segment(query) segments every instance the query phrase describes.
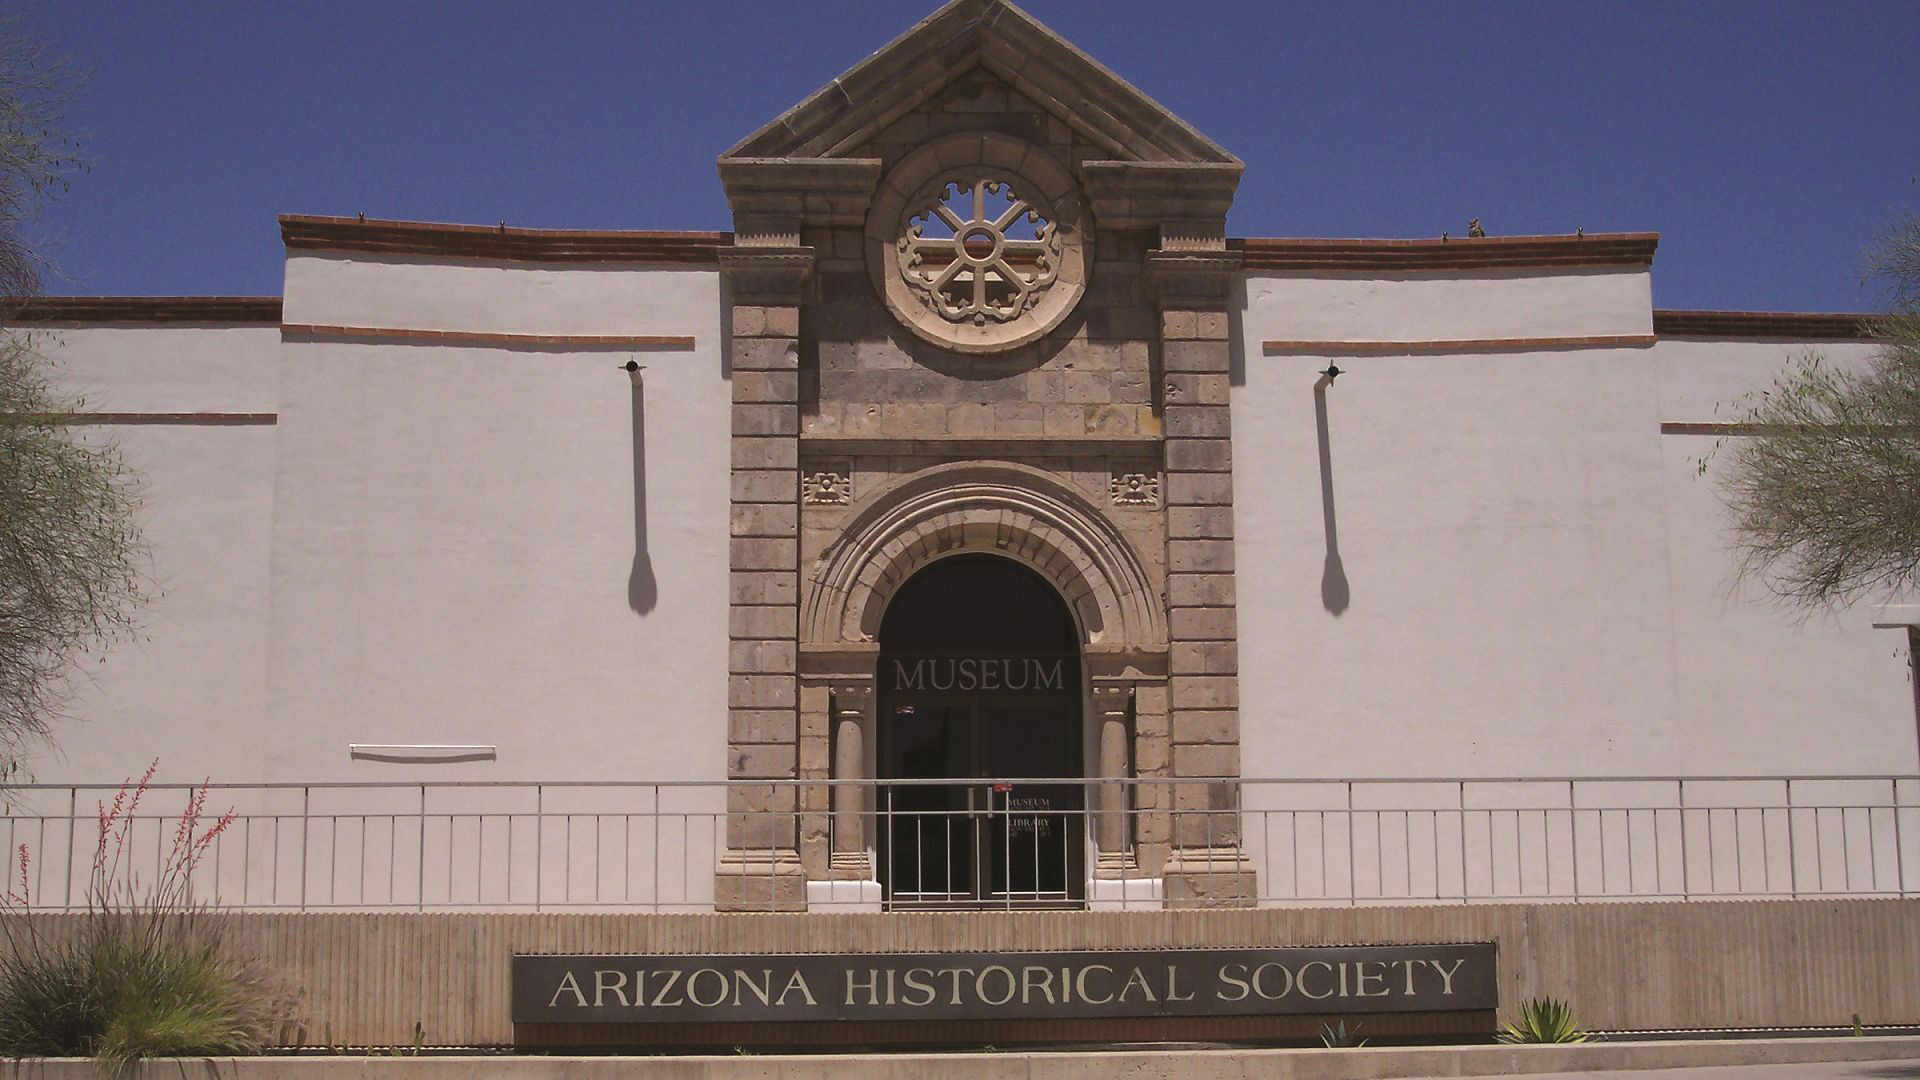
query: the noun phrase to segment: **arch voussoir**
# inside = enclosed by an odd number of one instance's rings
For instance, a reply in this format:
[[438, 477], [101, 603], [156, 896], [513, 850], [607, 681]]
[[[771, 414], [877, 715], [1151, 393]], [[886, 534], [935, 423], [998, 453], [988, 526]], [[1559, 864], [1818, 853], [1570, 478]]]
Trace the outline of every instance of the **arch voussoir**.
[[1004, 462], [966, 462], [934, 467], [906, 477], [871, 496], [854, 511], [846, 528], [815, 565], [801, 612], [802, 641], [819, 644], [873, 641], [888, 600], [913, 573], [935, 560], [970, 551], [997, 553], [1028, 565], [1054, 585], [1080, 620], [1084, 643], [1165, 649], [1165, 619], [1145, 567], [1116, 525], [1076, 492], [1042, 470]]

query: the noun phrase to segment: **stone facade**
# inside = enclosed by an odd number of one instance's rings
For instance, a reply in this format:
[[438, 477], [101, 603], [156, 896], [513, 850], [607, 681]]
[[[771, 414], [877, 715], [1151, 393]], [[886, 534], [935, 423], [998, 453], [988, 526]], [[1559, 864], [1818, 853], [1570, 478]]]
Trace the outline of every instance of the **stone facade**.
[[[1226, 303], [1235, 262], [1225, 249], [1224, 218], [1240, 168], [1237, 161], [1005, 3], [959, 0], [722, 158], [738, 245], [721, 259], [733, 289], [733, 623], [729, 778], [787, 781], [735, 794], [719, 893], [723, 910], [800, 907], [806, 880], [870, 875], [863, 848], [829, 840], [829, 810], [847, 831], [858, 823], [859, 788], [820, 783], [868, 766], [857, 748], [872, 741], [875, 634], [888, 597], [917, 567], [957, 551], [992, 551], [1023, 562], [1056, 585], [1081, 624], [1097, 776], [1194, 779], [1196, 783], [1101, 787], [1098, 876], [1166, 876], [1169, 903], [1245, 903], [1252, 893], [1227, 784], [1239, 772]], [[1023, 215], [1033, 236], [1014, 239]]]

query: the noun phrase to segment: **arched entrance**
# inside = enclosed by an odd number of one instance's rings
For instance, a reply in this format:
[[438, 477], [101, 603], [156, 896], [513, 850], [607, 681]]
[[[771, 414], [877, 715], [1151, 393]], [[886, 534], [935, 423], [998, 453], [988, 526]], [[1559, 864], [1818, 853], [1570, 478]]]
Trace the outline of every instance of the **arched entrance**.
[[878, 872], [886, 904], [892, 907], [1077, 906], [1084, 900], [1083, 694], [1080, 627], [1057, 590], [1033, 570], [999, 555], [966, 553], [932, 561], [902, 584], [892, 596], [881, 622], [877, 671]]

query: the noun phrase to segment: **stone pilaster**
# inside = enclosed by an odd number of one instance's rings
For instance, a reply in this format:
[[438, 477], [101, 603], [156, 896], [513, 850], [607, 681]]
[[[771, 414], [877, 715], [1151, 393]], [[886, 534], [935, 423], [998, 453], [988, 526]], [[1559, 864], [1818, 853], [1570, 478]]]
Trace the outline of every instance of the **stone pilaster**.
[[866, 826], [868, 821], [867, 786], [862, 782], [867, 776], [865, 747], [873, 727], [874, 685], [869, 681], [836, 683], [832, 688], [832, 754], [834, 779], [856, 781], [833, 786], [831, 877], [843, 880], [868, 881], [875, 877], [869, 854]]
[[1164, 389], [1169, 639], [1168, 718], [1171, 755], [1171, 853], [1165, 869], [1165, 896], [1170, 905], [1249, 905], [1255, 896], [1252, 866], [1240, 848], [1238, 670], [1236, 630], [1228, 301], [1238, 258], [1223, 250], [1214, 250], [1185, 230], [1178, 249], [1150, 253], [1149, 264], [1161, 306]]
[[1097, 851], [1096, 875], [1111, 878], [1136, 876], [1139, 867], [1135, 856], [1133, 809], [1130, 785], [1122, 782], [1132, 777], [1131, 715], [1135, 688], [1128, 682], [1096, 682], [1091, 690], [1096, 724], [1099, 785], [1095, 835]]
[[[737, 245], [719, 256], [734, 298], [731, 313], [732, 464], [730, 537], [728, 779], [734, 781], [802, 779], [799, 686], [797, 675], [798, 553], [799, 308], [814, 252], [796, 244]], [[806, 789], [794, 784], [734, 784], [729, 785], [726, 848], [716, 874], [716, 907], [721, 911], [800, 910], [806, 904], [805, 876], [799, 848], [799, 812]]]

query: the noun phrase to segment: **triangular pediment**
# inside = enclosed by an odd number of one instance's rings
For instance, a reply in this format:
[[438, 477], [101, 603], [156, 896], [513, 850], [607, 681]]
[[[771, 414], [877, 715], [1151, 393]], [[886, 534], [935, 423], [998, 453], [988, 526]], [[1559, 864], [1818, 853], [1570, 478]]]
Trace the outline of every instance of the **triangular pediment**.
[[722, 155], [721, 160], [822, 159], [853, 157], [880, 130], [932, 98], [965, 74], [981, 67], [1066, 124], [1117, 162], [1240, 166], [1238, 159], [1136, 88], [1006, 0], [952, 0], [923, 21]]

